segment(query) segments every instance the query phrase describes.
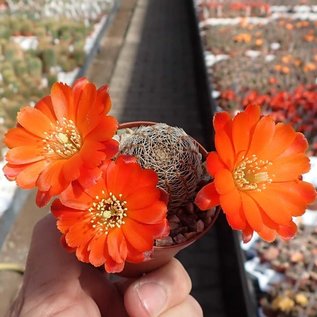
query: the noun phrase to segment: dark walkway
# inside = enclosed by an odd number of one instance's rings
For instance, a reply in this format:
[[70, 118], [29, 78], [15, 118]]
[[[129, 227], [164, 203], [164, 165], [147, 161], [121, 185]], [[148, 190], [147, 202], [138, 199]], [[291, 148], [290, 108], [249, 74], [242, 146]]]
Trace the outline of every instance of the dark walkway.
[[[193, 26], [191, 22], [190, 0], [121, 0], [121, 6], [106, 36], [102, 39], [99, 53], [95, 58], [87, 73], [87, 77], [99, 86], [110, 81], [111, 93], [113, 104], [112, 114], [118, 117], [120, 122], [139, 120], [148, 120], [165, 122], [171, 125], [182, 127], [186, 132], [204, 144], [208, 141], [204, 133], [206, 127], [205, 120], [211, 123], [211, 119], [202, 113], [199, 95], [199, 83], [197, 79], [197, 66], [195, 69], [195, 53], [193, 37]], [[188, 270], [193, 282], [193, 294], [203, 307], [205, 317], [224, 317], [224, 300], [222, 295], [224, 288], [220, 281], [222, 275], [218, 253], [219, 244], [224, 240], [217, 240], [218, 231], [213, 228], [208, 235], [180, 254], [179, 258]], [[0, 252], [0, 261], [19, 262], [22, 266], [25, 261], [32, 229], [36, 221], [49, 210], [38, 210], [34, 204], [34, 193], [32, 193], [24, 205], [15, 222]], [[0, 315], [1, 317], [14, 296], [21, 280], [19, 275], [13, 272], [1, 271], [0, 276]], [[230, 258], [226, 263], [231, 264]]]
[[[188, 2], [183, 0], [138, 0], [125, 42], [118, 59], [110, 85], [113, 102], [113, 108], [112, 113], [118, 117], [121, 122], [139, 120], [146, 120], [162, 122], [181, 127], [189, 134], [195, 138], [205, 143], [203, 124], [203, 120], [199, 103], [195, 71], [193, 43]], [[222, 293], [220, 278], [216, 231], [212, 230], [209, 235], [187, 250], [183, 251], [179, 256], [189, 272], [193, 281], [193, 294], [203, 306], [205, 317], [217, 317], [224, 316]]]

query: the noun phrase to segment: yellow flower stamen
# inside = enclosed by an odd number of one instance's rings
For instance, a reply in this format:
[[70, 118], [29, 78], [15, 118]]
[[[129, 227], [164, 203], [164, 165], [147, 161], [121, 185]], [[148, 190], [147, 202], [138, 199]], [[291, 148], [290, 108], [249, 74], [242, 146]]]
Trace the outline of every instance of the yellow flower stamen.
[[79, 151], [82, 145], [81, 137], [73, 121], [71, 120], [67, 120], [65, 117], [62, 122], [57, 121], [52, 131], [43, 133], [47, 136], [43, 139], [45, 152], [49, 155], [53, 155], [56, 154], [63, 158], [67, 158], [72, 156]]
[[239, 190], [252, 190], [261, 191], [265, 189], [267, 184], [273, 182], [268, 171], [268, 167], [273, 164], [267, 160], [262, 160], [258, 159], [256, 155], [253, 155], [249, 158], [244, 158], [236, 167], [233, 172], [234, 181]]
[[[127, 202], [121, 199], [123, 194], [119, 194], [119, 200], [115, 195], [110, 193], [108, 197], [102, 197], [96, 196], [94, 201], [91, 206], [88, 210], [92, 215], [90, 222], [91, 222], [93, 228], [105, 234], [108, 234], [110, 229], [117, 227], [119, 228], [125, 223], [124, 219], [127, 215], [127, 210], [128, 210], [126, 206]], [[103, 191], [103, 195], [105, 194]]]

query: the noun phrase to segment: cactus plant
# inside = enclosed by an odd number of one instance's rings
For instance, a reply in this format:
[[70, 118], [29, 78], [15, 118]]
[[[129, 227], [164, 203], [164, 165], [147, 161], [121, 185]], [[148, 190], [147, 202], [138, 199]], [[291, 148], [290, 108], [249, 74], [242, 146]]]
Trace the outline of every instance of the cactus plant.
[[43, 69], [45, 73], [49, 73], [51, 68], [52, 67], [56, 66], [57, 62], [57, 59], [55, 50], [52, 48], [46, 48], [42, 50], [41, 55], [43, 62]]
[[11, 69], [7, 68], [9, 69], [4, 69], [2, 72], [2, 76], [5, 83], [7, 84], [14, 83], [16, 81], [16, 77], [13, 69]]
[[27, 61], [27, 66], [29, 74], [37, 78], [41, 78], [42, 74], [42, 69], [43, 67], [42, 62], [39, 58], [33, 57], [34, 58], [29, 58]]
[[73, 59], [75, 60], [77, 65], [80, 66], [82, 66], [84, 64], [85, 58], [85, 52], [83, 50], [75, 49], [73, 53], [72, 54]]
[[151, 126], [142, 126], [134, 130], [132, 134], [123, 136], [120, 142], [120, 152], [124, 154], [128, 154], [136, 156], [140, 164], [145, 168], [151, 168], [158, 174], [159, 180], [159, 186], [168, 192], [169, 196], [169, 209], [183, 206], [192, 200], [197, 191], [197, 187], [203, 178], [204, 172], [202, 165], [202, 156], [199, 151], [197, 143], [181, 129], [176, 127], [172, 127], [162, 123], [159, 123]]
[[17, 74], [20, 79], [22, 75], [27, 73], [27, 66], [25, 62], [20, 60], [19, 60], [14, 63], [14, 69], [16, 76]]

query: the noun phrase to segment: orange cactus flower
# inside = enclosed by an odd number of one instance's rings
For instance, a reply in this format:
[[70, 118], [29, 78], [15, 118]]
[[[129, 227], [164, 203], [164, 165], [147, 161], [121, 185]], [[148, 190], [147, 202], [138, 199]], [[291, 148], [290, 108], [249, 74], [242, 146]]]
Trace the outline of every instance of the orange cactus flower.
[[51, 95], [43, 98], [34, 107], [28, 106], [21, 109], [17, 116], [18, 126], [8, 131], [4, 140], [9, 149], [6, 157], [7, 163], [3, 170], [8, 180], [15, 180], [19, 187], [26, 189], [38, 187], [37, 204], [42, 207], [49, 201], [51, 197], [60, 193], [73, 181], [77, 180], [84, 186], [94, 183], [102, 174], [98, 167], [104, 159], [113, 157], [118, 149], [118, 143], [112, 138], [116, 131], [118, 124], [116, 119], [107, 115], [111, 107], [111, 103], [107, 86], [103, 86], [97, 90], [95, 86], [86, 79], [81, 78], [71, 87], [61, 83], [56, 83], [52, 86]]
[[209, 153], [206, 164], [208, 173], [214, 178], [212, 182], [204, 186], [198, 193], [195, 200], [196, 205], [203, 211], [217, 205], [221, 206], [232, 229], [242, 230], [244, 243], [250, 240], [255, 230], [265, 241], [273, 241], [278, 234], [285, 239], [289, 239], [295, 235], [297, 228], [293, 221], [293, 217], [302, 215], [307, 205], [315, 200], [316, 194], [314, 187], [309, 183], [300, 180], [301, 175], [310, 170], [310, 163], [308, 158], [305, 154], [307, 147], [307, 141], [301, 133], [295, 132], [290, 125], [280, 123], [276, 124], [270, 116], [260, 116], [260, 106], [249, 105], [245, 111], [238, 114], [232, 119], [227, 112], [217, 113], [214, 118], [215, 138], [216, 151]]
[[313, 42], [315, 38], [314, 34], [309, 33], [304, 36], [304, 40], [307, 42]]
[[284, 55], [282, 58], [282, 62], [286, 64], [289, 64], [292, 60], [293, 59], [292, 55]]
[[288, 22], [285, 26], [286, 29], [289, 30], [293, 30], [294, 28], [293, 24], [289, 23]]
[[233, 38], [234, 41], [240, 43], [250, 43], [250, 42], [252, 38], [252, 36], [248, 33], [240, 33], [236, 35]]
[[153, 170], [141, 168], [133, 156], [120, 156], [116, 161], [106, 161], [102, 167], [103, 174], [96, 184], [88, 188], [82, 188], [78, 185], [67, 189], [61, 194], [60, 199], [53, 201], [52, 212], [57, 219], [57, 226], [63, 235], [62, 241], [67, 249], [76, 253], [77, 258], [83, 262], [90, 263], [97, 267], [104, 265], [106, 271], [110, 273], [119, 272], [123, 270], [126, 261], [136, 263], [144, 261], [153, 248], [154, 240], [170, 234], [166, 216], [167, 210], [167, 205], [162, 195], [161, 190], [157, 188], [158, 176]]
[[256, 38], [255, 45], [258, 46], [262, 46], [264, 42], [263, 39], [259, 38], [257, 40]]
[[315, 71], [317, 68], [315, 64], [310, 62], [308, 63], [306, 63], [303, 68], [305, 72]]

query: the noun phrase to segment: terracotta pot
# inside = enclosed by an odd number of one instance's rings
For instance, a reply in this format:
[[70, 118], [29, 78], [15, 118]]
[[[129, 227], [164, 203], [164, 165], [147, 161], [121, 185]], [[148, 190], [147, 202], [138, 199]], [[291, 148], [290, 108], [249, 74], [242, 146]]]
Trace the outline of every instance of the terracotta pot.
[[[118, 275], [126, 277], [136, 277], [141, 275], [152, 271], [162, 266], [170, 261], [178, 252], [194, 243], [196, 241], [205, 235], [208, 231], [214, 224], [220, 211], [220, 208], [216, 207], [210, 223], [206, 226], [204, 230], [193, 237], [181, 243], [169, 246], [154, 246], [154, 249], [149, 260], [139, 263], [132, 263], [126, 262], [125, 266], [123, 271], [118, 274]], [[132, 128], [142, 126], [147, 126], [156, 124], [155, 122], [141, 121], [137, 121], [133, 122], [124, 123], [119, 125], [119, 130], [122, 129]], [[202, 155], [204, 161], [209, 153], [206, 150], [200, 143], [193, 139], [198, 146], [200, 152]]]

